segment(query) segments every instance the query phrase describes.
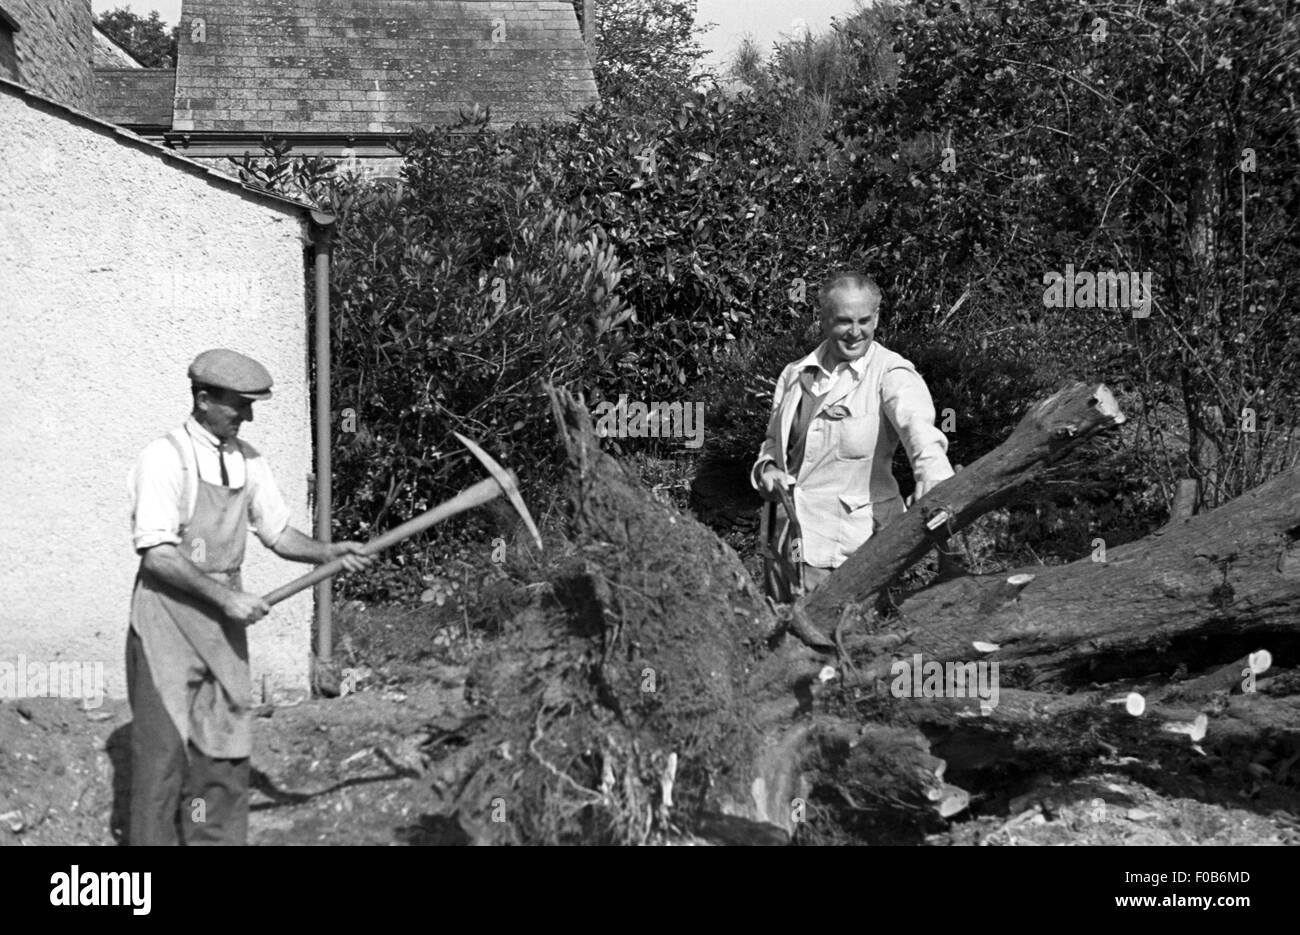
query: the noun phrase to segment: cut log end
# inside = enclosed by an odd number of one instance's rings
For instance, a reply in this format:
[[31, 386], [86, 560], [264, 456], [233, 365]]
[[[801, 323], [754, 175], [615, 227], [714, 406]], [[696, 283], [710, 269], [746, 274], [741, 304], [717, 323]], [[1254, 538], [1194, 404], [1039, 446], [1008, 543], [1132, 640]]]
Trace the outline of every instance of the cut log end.
[[1272, 657], [1270, 652], [1266, 649], [1262, 649], [1248, 656], [1248, 667], [1254, 675], [1259, 675], [1265, 673], [1272, 667]]
[[1075, 383], [1064, 388], [1041, 402], [1031, 410], [1026, 420], [1057, 440], [1086, 437], [1102, 429], [1124, 424], [1126, 419], [1112, 393], [1104, 384]]
[[1127, 421], [1111, 391], [1103, 384], [1097, 384], [1090, 401], [1096, 417], [1102, 426], [1118, 426]]
[[1136, 717], [1142, 716], [1146, 709], [1146, 702], [1144, 696], [1137, 692], [1130, 692], [1127, 695], [1109, 699], [1109, 703], [1114, 704], [1122, 704], [1129, 715]]
[[1205, 738], [1208, 728], [1208, 717], [1202, 712], [1189, 721], [1170, 721], [1162, 724], [1162, 729], [1171, 733], [1185, 734], [1194, 743], [1198, 743]]

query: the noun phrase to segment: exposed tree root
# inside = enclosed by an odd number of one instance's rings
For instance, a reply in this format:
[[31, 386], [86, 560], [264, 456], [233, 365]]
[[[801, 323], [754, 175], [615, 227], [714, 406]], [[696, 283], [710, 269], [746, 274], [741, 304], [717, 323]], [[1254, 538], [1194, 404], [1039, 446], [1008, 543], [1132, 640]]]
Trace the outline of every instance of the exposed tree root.
[[[569, 464], [569, 543], [549, 566], [549, 579], [473, 667], [466, 691], [481, 717], [430, 737], [436, 775], [469, 838], [480, 843], [644, 843], [686, 835], [727, 843], [786, 843], [809, 821], [830, 814], [858, 838], [917, 841], [986, 793], [981, 784], [1008, 770], [1037, 768], [1047, 757], [1095, 756], [1126, 747], [1183, 754], [1262, 737], [1284, 745], [1294, 740], [1297, 709], [1289, 674], [1260, 666], [1262, 649], [1279, 658], [1300, 649], [1300, 524], [1300, 471], [1283, 475], [1238, 500], [1136, 543], [1108, 549], [1104, 560], [947, 582], [910, 597], [882, 631], [864, 607], [944, 532], [966, 524], [1034, 470], [1122, 418], [1105, 388], [1078, 385], [1035, 407], [1005, 446], [932, 491], [917, 509], [868, 543], [791, 617], [783, 620], [762, 600], [735, 553], [695, 520], [655, 500], [600, 449], [584, 406], [561, 389], [550, 396]], [[945, 678], [927, 686], [922, 671], [928, 662], [944, 668]], [[945, 676], [954, 665], [964, 673], [960, 691]], [[898, 690], [899, 666], [913, 668], [905, 691]]]

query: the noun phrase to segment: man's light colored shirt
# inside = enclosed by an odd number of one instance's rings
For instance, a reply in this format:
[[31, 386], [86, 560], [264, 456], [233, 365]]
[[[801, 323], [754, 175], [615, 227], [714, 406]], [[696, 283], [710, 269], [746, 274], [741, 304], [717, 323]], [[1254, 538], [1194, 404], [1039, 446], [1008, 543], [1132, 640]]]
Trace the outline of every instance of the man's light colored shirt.
[[853, 360], [839, 362], [830, 370], [826, 369], [823, 359], [828, 343], [824, 342], [803, 359], [795, 363], [796, 369], [802, 372], [806, 369], [815, 368], [817, 372], [811, 387], [813, 394], [817, 396], [825, 395], [842, 382], [860, 380], [866, 372], [867, 353]]
[[[127, 483], [132, 506], [132, 536], [134, 548], [138, 551], [164, 543], [181, 544], [180, 526], [192, 514], [197, 496], [197, 484], [193, 484], [184, 518], [180, 514], [185, 472], [175, 446], [163, 436], [145, 447], [128, 473]], [[273, 547], [289, 524], [290, 514], [265, 459], [247, 442], [223, 444], [222, 449], [230, 488], [249, 487], [249, 524], [261, 542], [269, 548]], [[181, 445], [192, 442], [184, 456], [200, 479], [221, 486], [218, 439], [191, 416], [184, 424], [186, 438]]]
[[824, 365], [826, 342], [805, 357], [787, 366], [776, 382], [772, 414], [764, 442], [751, 473], [751, 482], [757, 490], [762, 473], [768, 462], [787, 472], [786, 454], [796, 409], [803, 392], [798, 378], [810, 367], [816, 373], [810, 391], [821, 399], [809, 429], [804, 455], [798, 467], [794, 501], [803, 531], [803, 561], [817, 567], [836, 568], [881, 526], [902, 513], [904, 508], [889, 462], [900, 443], [912, 463], [917, 499], [954, 473], [947, 459], [947, 439], [935, 424], [935, 407], [925, 382], [906, 359], [874, 342], [863, 357], [827, 369]]
[[[947, 457], [948, 437], [934, 425], [935, 413], [929, 390], [923, 379], [910, 365], [887, 369], [882, 378], [881, 395], [882, 410], [897, 432], [912, 465], [916, 489], [912, 498], [919, 499], [938, 482], [954, 475]], [[810, 388], [814, 396], [843, 397], [864, 378], [869, 358], [880, 346], [873, 341], [867, 353], [851, 361], [841, 361], [828, 371], [823, 362], [828, 350], [828, 340], [793, 365], [798, 373], [814, 366], [818, 372]]]

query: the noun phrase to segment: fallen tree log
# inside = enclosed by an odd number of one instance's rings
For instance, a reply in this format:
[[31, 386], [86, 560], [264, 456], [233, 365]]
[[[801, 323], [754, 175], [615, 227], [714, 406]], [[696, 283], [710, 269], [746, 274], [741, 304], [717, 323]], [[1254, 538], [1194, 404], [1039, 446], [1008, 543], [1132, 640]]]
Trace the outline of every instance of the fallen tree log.
[[[1105, 550], [1105, 561], [1088, 559], [1061, 566], [1023, 569], [1013, 574], [960, 579], [940, 584], [910, 597], [899, 606], [901, 624], [911, 634], [895, 648], [899, 654], [922, 652], [938, 661], [975, 658], [1000, 662], [1004, 673], [1019, 687], [1074, 687], [1161, 672], [1171, 676], [1180, 664], [1195, 672], [1261, 647], [1274, 653], [1300, 647], [1300, 469], [1293, 469], [1228, 503], [1147, 538]], [[975, 643], [997, 647], [990, 653], [977, 652]]]
[[[950, 772], [1012, 761], [1022, 734], [1058, 735], [1071, 723], [1122, 736], [1168, 741], [1150, 748], [1186, 751], [1193, 739], [1165, 729], [1165, 724], [1197, 724], [1207, 700], [1224, 693], [1228, 661], [1267, 647], [1279, 658], [1296, 634], [1285, 613], [1300, 608], [1290, 547], [1299, 511], [1294, 474], [1159, 536], [1109, 550], [1106, 560], [937, 585], [908, 599], [887, 632], [853, 632], [845, 659], [786, 637], [735, 554], [699, 523], [651, 497], [601, 450], [584, 405], [561, 390], [551, 393], [569, 467], [567, 541], [528, 603], [499, 625], [503, 636], [473, 665], [467, 690], [479, 714], [471, 723], [430, 739], [456, 766], [438, 774], [448, 807], [473, 841], [638, 843], [683, 831], [727, 842], [782, 843], [798, 832], [814, 803], [855, 816], [885, 815], [918, 829], [960, 813], [972, 794]], [[1085, 436], [1121, 419], [1101, 387], [1073, 388], [1034, 408], [1008, 455], [975, 464], [924, 499], [907, 534], [885, 530], [874, 548], [888, 555], [864, 584], [837, 570], [839, 594], [815, 620], [828, 631], [932, 544], [924, 512], [939, 507], [958, 527]], [[1001, 701], [988, 712], [975, 700], [903, 698], [873, 690], [902, 656], [945, 661], [999, 662]], [[1204, 567], [1228, 569], [1208, 585], [1184, 568], [1200, 554]], [[1134, 594], [1146, 594], [1139, 628], [1119, 614]], [[1153, 717], [1137, 718], [1126, 707], [1136, 687]], [[1248, 733], [1256, 708], [1239, 707], [1233, 729]], [[1261, 564], [1271, 547], [1272, 573]]]
[[1088, 385], [1080, 383], [1066, 387], [1030, 408], [1006, 442], [933, 489], [904, 515], [873, 536], [842, 565], [801, 606], [812, 626], [823, 632], [847, 605], [864, 604], [944, 539], [1003, 503], [1016, 489], [1100, 431], [1123, 423], [1125, 419], [1109, 390], [1103, 384]]

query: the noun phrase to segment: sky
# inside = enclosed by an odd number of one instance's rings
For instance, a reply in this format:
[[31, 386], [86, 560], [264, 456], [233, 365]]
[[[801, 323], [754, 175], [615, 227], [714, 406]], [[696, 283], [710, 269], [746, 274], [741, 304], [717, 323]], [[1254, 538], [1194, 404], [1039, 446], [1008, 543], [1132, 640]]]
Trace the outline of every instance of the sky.
[[[800, 21], [815, 33], [827, 30], [832, 17], [844, 16], [853, 11], [857, 5], [856, 0], [698, 0], [697, 22], [718, 24], [703, 37], [703, 45], [711, 51], [705, 62], [718, 67], [726, 64], [744, 36], [751, 35], [765, 51], [782, 35], [798, 31]], [[97, 14], [122, 6], [144, 16], [155, 9], [170, 26], [178, 22], [182, 0], [92, 0], [93, 11]]]
[[828, 31], [832, 18], [842, 18], [853, 12], [860, 5], [854, 0], [698, 0], [696, 19], [699, 24], [714, 23], [718, 24], [702, 37], [702, 45], [711, 51], [705, 62], [715, 66], [725, 66], [746, 34], [754, 39], [765, 52], [770, 51], [771, 45], [781, 37], [800, 33], [804, 26], [815, 34]]
[[179, 19], [181, 4], [181, 0], [92, 0], [92, 12], [97, 15], [122, 7], [127, 7], [138, 15], [147, 16], [152, 10], [157, 10], [161, 18], [170, 25], [175, 25]]

